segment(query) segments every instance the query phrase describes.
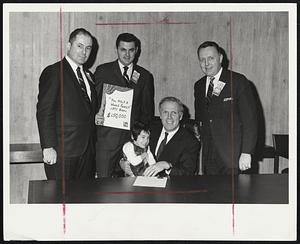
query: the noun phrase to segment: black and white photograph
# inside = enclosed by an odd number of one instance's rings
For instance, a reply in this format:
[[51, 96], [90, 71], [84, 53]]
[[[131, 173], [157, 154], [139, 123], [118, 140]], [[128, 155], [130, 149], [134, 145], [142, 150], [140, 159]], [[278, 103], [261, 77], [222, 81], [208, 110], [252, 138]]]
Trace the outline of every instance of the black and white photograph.
[[3, 4], [3, 13], [3, 224], [5, 240], [226, 240], [277, 241], [296, 240], [297, 136], [297, 37], [296, 4], [189, 4], [185, 3], [153, 4], [144, 3], [104, 4], [62, 4]]

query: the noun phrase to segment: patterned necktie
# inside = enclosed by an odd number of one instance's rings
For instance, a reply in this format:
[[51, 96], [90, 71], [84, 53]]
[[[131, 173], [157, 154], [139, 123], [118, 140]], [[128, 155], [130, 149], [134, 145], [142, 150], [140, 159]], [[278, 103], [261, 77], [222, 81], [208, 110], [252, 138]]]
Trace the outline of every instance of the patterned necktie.
[[82, 92], [86, 101], [90, 104], [90, 100], [88, 96], [87, 91], [83, 78], [82, 74], [80, 70], [80, 67], [79, 67], [76, 69], [77, 73], [78, 79], [81, 89]]
[[211, 101], [212, 97], [213, 87], [214, 87], [213, 80], [216, 78], [212, 77], [211, 76], [210, 81], [206, 97], [207, 105], [209, 105]]
[[127, 84], [128, 86], [129, 84], [129, 77], [127, 73], [128, 67], [129, 66], [124, 66], [124, 68], [123, 77], [125, 81]]
[[165, 137], [164, 138], [161, 142], [157, 152], [157, 159], [158, 159], [164, 148], [167, 142], [167, 138], [168, 134], [169, 133], [165, 132]]

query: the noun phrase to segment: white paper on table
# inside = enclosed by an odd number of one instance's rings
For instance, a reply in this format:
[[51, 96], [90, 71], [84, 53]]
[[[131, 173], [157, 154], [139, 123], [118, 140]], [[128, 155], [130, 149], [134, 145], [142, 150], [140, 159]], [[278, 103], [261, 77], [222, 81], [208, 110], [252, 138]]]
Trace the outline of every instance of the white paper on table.
[[167, 180], [167, 178], [148, 177], [141, 176], [137, 176], [137, 177], [134, 183], [133, 182], [133, 186], [137, 186], [154, 187], [158, 187], [165, 188]]

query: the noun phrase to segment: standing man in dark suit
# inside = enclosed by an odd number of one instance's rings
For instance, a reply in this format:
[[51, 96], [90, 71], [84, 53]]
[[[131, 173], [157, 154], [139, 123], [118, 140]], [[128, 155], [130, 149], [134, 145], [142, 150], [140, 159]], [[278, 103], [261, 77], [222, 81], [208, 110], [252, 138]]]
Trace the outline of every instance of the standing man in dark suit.
[[[129, 33], [122, 33], [117, 37], [116, 44], [118, 59], [112, 62], [103, 64], [98, 66], [95, 72], [95, 80], [98, 99], [98, 111], [101, 105], [103, 86], [104, 83], [124, 87], [128, 87], [134, 90], [133, 97], [133, 101], [131, 113], [131, 125], [136, 121], [140, 121], [147, 125], [151, 121], [154, 115], [154, 83], [152, 74], [141, 66], [136, 65], [135, 61], [140, 50], [140, 43], [137, 37]], [[130, 131], [126, 130], [98, 125], [97, 130], [96, 159], [96, 171], [98, 177], [110, 177], [119, 165], [119, 161], [121, 157], [123, 144], [130, 140]], [[103, 117], [96, 115], [96, 122], [103, 121]]]
[[96, 93], [93, 80], [90, 72], [84, 69], [83, 65], [88, 61], [92, 48], [92, 35], [86, 30], [82, 28], [74, 30], [70, 35], [67, 47], [67, 55], [60, 61], [45, 68], [40, 76], [37, 109], [37, 119], [45, 169], [47, 179], [76, 179], [93, 178], [95, 170], [95, 129], [94, 120], [96, 105]]
[[194, 89], [195, 107], [195, 119], [202, 124], [203, 151], [202, 158], [202, 164], [204, 168], [204, 173], [209, 175], [222, 174], [236, 174], [251, 167], [251, 154], [253, 154], [257, 138], [257, 113], [254, 99], [250, 85], [250, 81], [243, 75], [221, 67], [223, 56], [220, 48], [216, 42], [207, 41], [200, 45], [197, 52], [201, 68], [205, 76], [195, 83]]
[[[180, 100], [174, 97], [164, 97], [159, 104], [159, 110], [161, 122], [160, 124], [152, 123], [150, 127], [150, 149], [152, 153], [156, 158], [156, 163], [148, 167], [144, 172], [144, 176], [171, 175], [184, 176], [191, 175], [195, 175], [197, 169], [197, 165], [200, 145], [199, 142], [193, 134], [186, 129], [180, 126], [180, 122], [183, 116], [184, 107]], [[127, 175], [132, 175], [129, 164], [127, 161], [120, 161], [120, 165]]]

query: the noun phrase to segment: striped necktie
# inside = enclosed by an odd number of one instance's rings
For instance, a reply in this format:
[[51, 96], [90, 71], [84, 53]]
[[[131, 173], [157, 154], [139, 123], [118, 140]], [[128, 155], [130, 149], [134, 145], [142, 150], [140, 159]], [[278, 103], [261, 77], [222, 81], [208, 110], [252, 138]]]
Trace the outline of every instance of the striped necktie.
[[129, 77], [127, 73], [128, 67], [129, 66], [124, 66], [123, 69], [124, 67], [123, 77], [127, 85], [129, 85]]
[[80, 70], [80, 67], [79, 67], [76, 69], [77, 73], [78, 79], [81, 89], [82, 92], [86, 101], [90, 104], [90, 100], [88, 96], [86, 86], [84, 82], [82, 74]]
[[213, 80], [216, 78], [212, 77], [211, 76], [210, 81], [206, 97], [207, 105], [209, 105], [211, 101], [213, 94], [212, 95], [214, 85], [213, 82]]

